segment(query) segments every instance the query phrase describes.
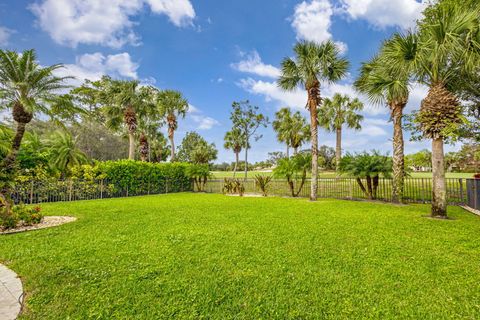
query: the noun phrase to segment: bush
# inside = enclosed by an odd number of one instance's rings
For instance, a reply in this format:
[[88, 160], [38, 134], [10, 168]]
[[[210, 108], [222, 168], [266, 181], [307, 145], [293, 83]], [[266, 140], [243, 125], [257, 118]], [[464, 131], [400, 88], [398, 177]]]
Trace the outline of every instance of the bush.
[[39, 206], [29, 207], [21, 204], [14, 206], [8, 214], [5, 209], [0, 213], [0, 226], [4, 229], [9, 229], [14, 228], [20, 225], [27, 226], [34, 225], [40, 223], [43, 219], [43, 215]]
[[225, 195], [226, 193], [233, 194], [237, 193], [240, 195], [238, 196], [243, 196], [245, 191], [245, 188], [242, 182], [238, 179], [234, 179], [224, 178], [224, 185], [222, 189], [222, 191]]
[[256, 185], [258, 185], [262, 192], [262, 195], [266, 197], [267, 196], [268, 188], [269, 185], [273, 177], [269, 176], [255, 175], [254, 180], [255, 178]]
[[192, 164], [194, 165], [189, 165], [186, 169], [186, 175], [192, 179], [197, 187], [197, 191], [201, 192], [204, 191], [207, 182], [209, 177], [211, 176], [210, 169], [208, 164]]

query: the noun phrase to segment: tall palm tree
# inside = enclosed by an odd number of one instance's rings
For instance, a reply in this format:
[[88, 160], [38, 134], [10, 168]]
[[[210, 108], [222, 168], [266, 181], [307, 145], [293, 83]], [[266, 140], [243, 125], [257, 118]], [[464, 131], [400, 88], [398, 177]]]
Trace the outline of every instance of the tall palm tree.
[[[387, 106], [390, 110], [391, 118], [393, 122], [393, 175], [392, 198], [393, 202], [401, 202], [403, 198], [404, 188], [405, 167], [404, 154], [404, 141], [402, 125], [403, 111], [408, 101], [410, 88], [409, 87], [411, 73], [408, 67], [400, 70], [394, 70], [391, 65], [383, 61], [382, 52], [391, 46], [395, 46], [397, 41], [408, 41], [404, 44], [410, 48], [414, 48], [413, 43], [410, 42], [414, 40], [412, 37], [401, 38], [395, 37], [383, 44], [381, 49], [379, 55], [367, 62], [362, 64], [359, 77], [354, 84], [357, 90], [365, 94], [373, 104]], [[402, 60], [397, 63], [402, 63]]]
[[273, 128], [276, 132], [278, 141], [286, 144], [286, 155], [288, 159], [290, 155], [289, 153], [291, 140], [290, 140], [292, 129], [292, 114], [290, 108], [283, 108], [275, 113], [275, 119], [272, 123]]
[[312, 178], [310, 199], [313, 201], [317, 199], [318, 181], [318, 128], [317, 109], [321, 101], [320, 91], [321, 87], [321, 81], [334, 82], [339, 80], [345, 76], [349, 65], [348, 61], [340, 56], [340, 49], [331, 41], [327, 41], [321, 44], [317, 44], [313, 42], [300, 42], [295, 45], [294, 50], [296, 56], [295, 59], [285, 58], [282, 62], [281, 76], [278, 80], [278, 86], [284, 90], [289, 91], [294, 91], [301, 87], [307, 91], [308, 98], [306, 106], [310, 113], [311, 142], [312, 156]]
[[[432, 166], [433, 178], [431, 215], [442, 218], [447, 216], [446, 186], [444, 158], [444, 140], [449, 137], [461, 121], [461, 108], [458, 98], [450, 88], [456, 82], [458, 78], [475, 71], [478, 65], [480, 42], [478, 38], [478, 24], [480, 12], [480, 5], [477, 5], [478, 10], [467, 10], [456, 4], [438, 5], [435, 10], [426, 18], [420, 22], [418, 35], [394, 35], [398, 40], [383, 53], [386, 62], [395, 67], [397, 73], [406, 67], [413, 68], [415, 80], [428, 86], [429, 90], [427, 95], [423, 100], [416, 119], [425, 137], [432, 139]], [[410, 36], [414, 39], [409, 41]]]
[[0, 194], [2, 198], [1, 202], [5, 204], [6, 200], [9, 196], [10, 184], [15, 167], [18, 152], [25, 132], [26, 126], [32, 119], [36, 113], [42, 113], [51, 116], [68, 111], [73, 113], [81, 110], [74, 107], [68, 96], [59, 94], [59, 90], [67, 88], [65, 81], [69, 77], [57, 77], [54, 75], [55, 71], [63, 67], [60, 63], [51, 66], [45, 67], [40, 66], [36, 60], [36, 55], [34, 50], [27, 50], [20, 54], [14, 51], [0, 50], [0, 108], [4, 108], [11, 109], [13, 118], [16, 124], [16, 130], [11, 143], [11, 147], [8, 154], [3, 160], [0, 166], [2, 172], [0, 176]]
[[68, 175], [69, 170], [75, 166], [84, 164], [88, 162], [86, 155], [78, 148], [74, 137], [68, 132], [57, 130], [52, 135], [46, 142], [46, 148], [48, 148], [49, 154], [49, 162], [51, 167], [59, 171], [64, 176]]
[[235, 164], [233, 172], [233, 177], [235, 177], [239, 162], [239, 155], [242, 150], [245, 143], [245, 140], [243, 136], [241, 131], [237, 128], [233, 128], [230, 132], [229, 130], [225, 135], [224, 140], [224, 148], [228, 150], [232, 150], [234, 152], [235, 156]]
[[114, 80], [108, 77], [103, 77], [102, 81], [105, 81], [104, 89], [98, 92], [100, 101], [102, 99], [105, 106], [104, 111], [107, 119], [106, 124], [110, 129], [119, 130], [123, 124], [127, 130], [129, 141], [129, 147], [128, 158], [132, 160], [135, 158], [135, 136], [137, 131], [139, 119], [145, 115], [146, 110], [146, 106], [149, 102], [145, 94], [146, 93], [139, 85], [139, 81], [133, 80]]
[[341, 142], [342, 136], [342, 130], [345, 124], [349, 128], [356, 130], [361, 130], [361, 122], [364, 117], [357, 112], [363, 110], [363, 103], [357, 98], [352, 99], [347, 95], [342, 95], [336, 92], [332, 99], [326, 98], [324, 100], [318, 111], [318, 118], [320, 126], [329, 131], [336, 133], [336, 169], [338, 173], [342, 154]]
[[171, 149], [170, 161], [173, 162], [175, 159], [175, 154], [174, 133], [178, 126], [178, 122], [177, 121], [178, 117], [184, 118], [189, 109], [189, 105], [187, 100], [183, 96], [181, 92], [172, 90], [164, 90], [159, 93], [157, 97], [157, 101], [160, 108], [160, 111], [166, 120], [168, 127], [168, 137], [170, 141]]

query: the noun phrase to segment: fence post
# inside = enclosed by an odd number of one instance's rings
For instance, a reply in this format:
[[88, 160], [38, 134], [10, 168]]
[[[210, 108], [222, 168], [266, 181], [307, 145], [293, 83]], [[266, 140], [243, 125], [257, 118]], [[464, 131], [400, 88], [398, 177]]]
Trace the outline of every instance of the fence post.
[[104, 183], [103, 179], [101, 179], [100, 184], [100, 198], [103, 199], [103, 193]]
[[169, 190], [168, 189], [169, 180], [167, 176], [166, 181], [165, 189], [167, 195]]
[[31, 182], [30, 193], [30, 204], [33, 204], [33, 192], [34, 186], [34, 182], [33, 178]]
[[460, 204], [465, 204], [464, 199], [463, 181], [463, 179], [461, 178], [459, 179], [460, 187]]
[[73, 182], [71, 178], [69, 181], [69, 201], [72, 201]]

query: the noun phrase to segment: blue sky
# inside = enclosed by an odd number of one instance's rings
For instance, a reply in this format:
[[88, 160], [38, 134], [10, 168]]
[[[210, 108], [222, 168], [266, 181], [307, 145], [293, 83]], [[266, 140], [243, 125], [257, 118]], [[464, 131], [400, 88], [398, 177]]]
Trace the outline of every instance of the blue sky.
[[[135, 79], [163, 88], [181, 90], [193, 106], [186, 119], [181, 121], [176, 136], [177, 145], [188, 131], [196, 130], [209, 141], [214, 142], [219, 150], [218, 162], [233, 161], [233, 154], [223, 149], [223, 135], [231, 127], [229, 116], [232, 101], [248, 99], [272, 119], [279, 107], [288, 106], [306, 112], [304, 108], [306, 97], [304, 92], [286, 93], [280, 91], [275, 84], [279, 64], [284, 57], [292, 55], [292, 48], [297, 40], [323, 41], [330, 39], [338, 43], [351, 63], [350, 75], [340, 83], [322, 86], [322, 95], [329, 96], [336, 92], [359, 96], [365, 103], [363, 130], [356, 132], [345, 131], [343, 148], [348, 152], [375, 149], [391, 151], [391, 126], [387, 109], [370, 105], [352, 89], [351, 84], [361, 63], [373, 55], [382, 41], [394, 32], [412, 27], [425, 5], [415, 0], [311, 0], [303, 1], [281, 0], [239, 0], [235, 1], [203, 0], [8, 0], [0, 2], [0, 47], [20, 51], [35, 47], [41, 64], [65, 63], [66, 67], [60, 74], [74, 76], [78, 79], [71, 84], [80, 83], [84, 78], [95, 79], [106, 73], [118, 78]], [[276, 141], [274, 131], [270, 127], [261, 131], [263, 138], [254, 144], [249, 154], [252, 161], [264, 160], [270, 151], [282, 151], [286, 148]], [[413, 89], [407, 111], [417, 109], [427, 89], [419, 85]], [[406, 142], [406, 152], [414, 152], [429, 146], [428, 142]], [[320, 144], [334, 145], [334, 135], [321, 131], [319, 137]]]

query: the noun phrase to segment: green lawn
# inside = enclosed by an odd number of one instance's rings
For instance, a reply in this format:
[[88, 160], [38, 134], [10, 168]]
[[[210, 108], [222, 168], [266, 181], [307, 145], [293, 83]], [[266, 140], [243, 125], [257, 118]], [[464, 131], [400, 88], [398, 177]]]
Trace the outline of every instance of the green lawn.
[[[213, 179], [222, 179], [226, 177], [230, 178], [234, 176], [232, 171], [212, 171]], [[461, 173], [447, 172], [446, 175], [447, 178], [472, 178], [475, 173]], [[410, 177], [415, 178], [432, 178], [432, 172], [414, 172], [410, 174]], [[319, 178], [336, 178], [336, 173], [332, 171], [319, 171]], [[248, 178], [252, 178], [257, 174], [270, 176], [273, 172], [259, 171], [248, 171]], [[240, 178], [244, 178], [244, 172], [237, 172], [236, 177]]]
[[449, 214], [455, 220], [443, 221], [426, 218], [430, 207], [421, 205], [399, 206], [361, 202], [322, 200], [314, 203], [303, 199], [269, 198], [243, 198], [209, 194], [185, 194], [176, 194], [78, 202], [46, 204], [42, 206], [48, 215], [75, 215], [79, 220], [59, 227], [0, 237], [0, 260], [20, 275], [27, 293], [27, 309], [21, 318], [31, 319], [320, 319], [480, 319], [480, 218], [455, 207], [449, 207]]

